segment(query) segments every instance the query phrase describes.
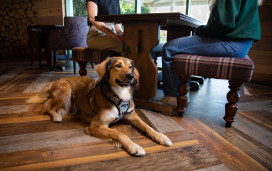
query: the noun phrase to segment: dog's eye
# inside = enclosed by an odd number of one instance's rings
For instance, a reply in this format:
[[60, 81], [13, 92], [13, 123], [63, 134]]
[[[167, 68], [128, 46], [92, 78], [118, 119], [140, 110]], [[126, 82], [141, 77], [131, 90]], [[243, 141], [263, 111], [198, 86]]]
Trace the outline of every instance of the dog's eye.
[[114, 66], [117, 68], [121, 68], [121, 66], [122, 65], [118, 64]]
[[129, 66], [129, 69], [132, 69], [132, 66]]

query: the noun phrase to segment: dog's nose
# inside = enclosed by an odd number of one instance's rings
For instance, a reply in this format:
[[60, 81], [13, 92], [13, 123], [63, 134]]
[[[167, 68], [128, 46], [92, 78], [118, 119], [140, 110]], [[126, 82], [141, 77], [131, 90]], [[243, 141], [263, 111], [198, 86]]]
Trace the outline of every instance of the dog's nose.
[[134, 78], [134, 74], [132, 73], [128, 73], [127, 75], [126, 73], [126, 78], [130, 80], [132, 80]]

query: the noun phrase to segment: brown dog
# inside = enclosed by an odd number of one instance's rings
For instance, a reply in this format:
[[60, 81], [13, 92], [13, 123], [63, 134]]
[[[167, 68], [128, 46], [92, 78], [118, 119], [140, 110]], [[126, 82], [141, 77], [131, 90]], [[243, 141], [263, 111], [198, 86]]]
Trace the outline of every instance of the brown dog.
[[137, 156], [144, 156], [145, 152], [143, 148], [133, 142], [124, 134], [118, 131], [109, 128], [109, 125], [123, 118], [129, 121], [133, 125], [145, 132], [154, 140], [162, 145], [171, 146], [172, 142], [165, 135], [155, 131], [144, 122], [141, 119], [137, 114], [134, 109], [135, 106], [132, 97], [133, 91], [139, 82], [139, 74], [137, 70], [134, 66], [133, 61], [122, 57], [111, 57], [113, 58], [108, 58], [96, 67], [99, 77], [98, 82], [88, 77], [72, 77], [60, 79], [53, 84], [51, 88], [45, 89], [38, 95], [31, 98], [26, 102], [31, 103], [44, 103], [44, 112], [51, 114], [53, 122], [62, 122], [62, 116], [72, 111], [79, 113], [84, 120], [90, 123], [90, 126], [85, 129], [86, 133], [102, 138], [107, 138], [118, 142], [131, 154]]

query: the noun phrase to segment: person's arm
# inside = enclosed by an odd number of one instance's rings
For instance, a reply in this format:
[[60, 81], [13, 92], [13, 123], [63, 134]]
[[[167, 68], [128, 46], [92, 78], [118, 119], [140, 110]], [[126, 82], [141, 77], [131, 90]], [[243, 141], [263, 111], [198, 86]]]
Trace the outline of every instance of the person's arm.
[[240, 8], [241, 8], [242, 0], [217, 0], [215, 5], [213, 9], [207, 24], [205, 25], [199, 26], [196, 31], [196, 34], [201, 36], [218, 37], [222, 36], [223, 35], [236, 27], [236, 18], [239, 14]]
[[97, 16], [98, 10], [96, 3], [92, 2], [93, 1], [88, 1], [86, 7], [87, 5], [87, 8], [88, 18], [92, 25], [96, 27], [99, 30], [103, 32], [111, 37], [112, 37], [120, 41], [122, 41], [122, 37], [118, 35], [113, 32], [108, 28], [106, 26], [104, 23], [105, 22], [101, 22], [95, 21], [95, 16]]

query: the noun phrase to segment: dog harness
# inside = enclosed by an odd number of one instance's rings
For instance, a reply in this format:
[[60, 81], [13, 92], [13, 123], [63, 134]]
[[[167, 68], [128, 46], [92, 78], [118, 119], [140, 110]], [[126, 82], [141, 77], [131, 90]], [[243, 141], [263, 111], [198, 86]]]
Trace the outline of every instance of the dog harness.
[[126, 114], [129, 114], [133, 112], [133, 110], [132, 110], [128, 112], [128, 111], [130, 104], [130, 100], [123, 100], [118, 97], [115, 95], [111, 96], [106, 96], [108, 100], [114, 104], [118, 110], [119, 112], [118, 118], [117, 118], [111, 123], [114, 123], [118, 121], [123, 118]]

